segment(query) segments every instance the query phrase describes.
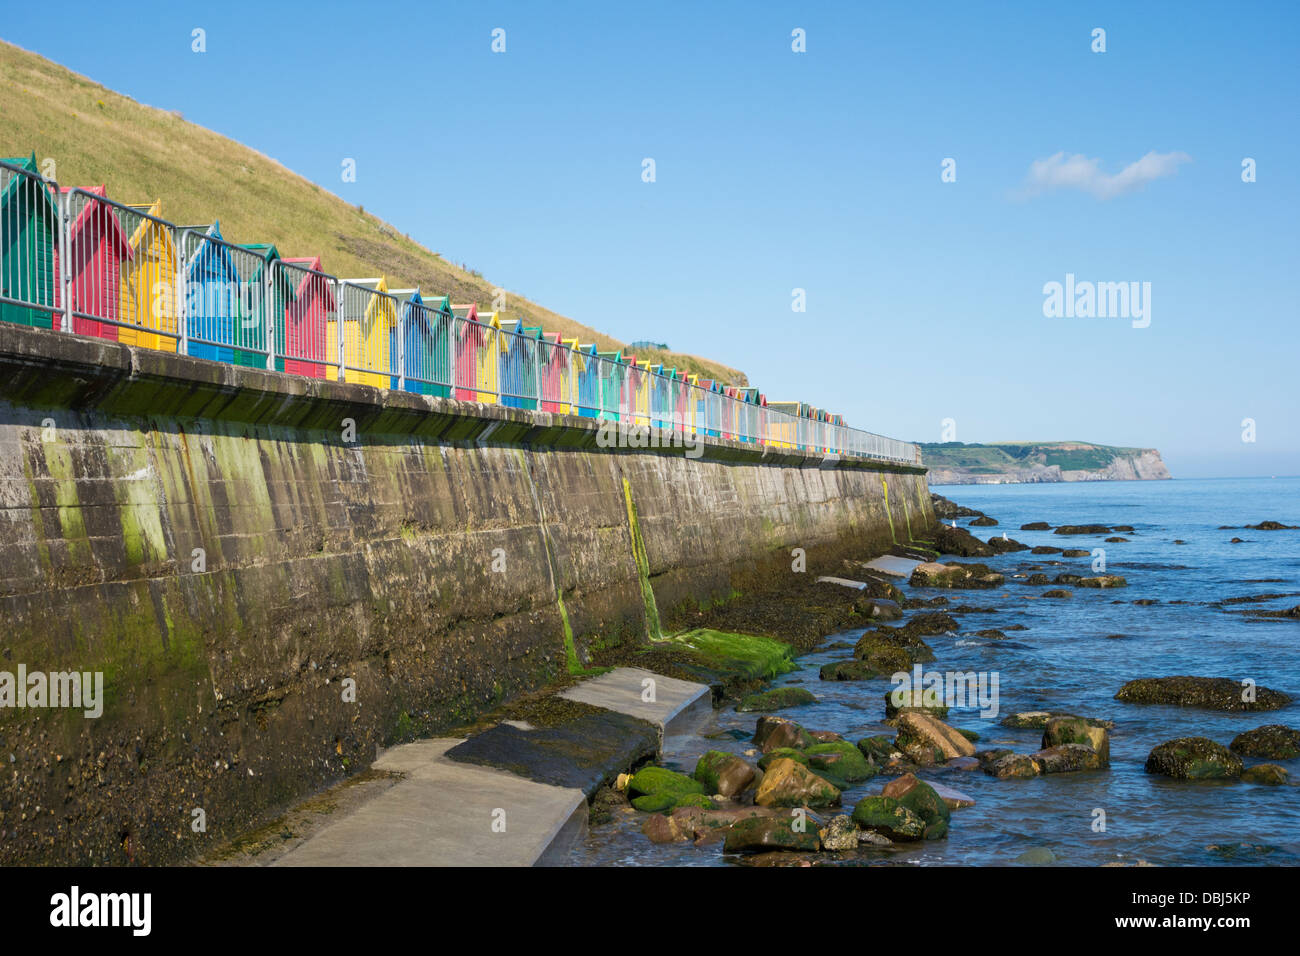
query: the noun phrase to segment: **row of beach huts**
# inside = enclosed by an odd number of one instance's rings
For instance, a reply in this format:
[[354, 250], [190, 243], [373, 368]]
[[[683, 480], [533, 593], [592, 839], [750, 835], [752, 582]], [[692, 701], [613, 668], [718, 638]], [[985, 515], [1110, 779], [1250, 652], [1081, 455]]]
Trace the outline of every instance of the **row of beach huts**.
[[33, 156], [0, 160], [0, 320], [90, 336], [222, 362], [450, 398], [577, 415], [790, 448], [908, 462], [918, 461], [917, 446], [847, 427], [841, 417], [801, 402], [770, 402], [758, 389], [713, 381], [621, 351], [607, 351], [503, 315], [414, 288], [392, 288], [385, 277], [342, 279], [326, 273], [320, 256], [287, 257], [272, 243], [235, 243], [222, 234], [219, 220], [185, 227], [166, 220], [162, 200], [126, 204], [109, 197], [104, 186], [65, 188], [42, 176]]

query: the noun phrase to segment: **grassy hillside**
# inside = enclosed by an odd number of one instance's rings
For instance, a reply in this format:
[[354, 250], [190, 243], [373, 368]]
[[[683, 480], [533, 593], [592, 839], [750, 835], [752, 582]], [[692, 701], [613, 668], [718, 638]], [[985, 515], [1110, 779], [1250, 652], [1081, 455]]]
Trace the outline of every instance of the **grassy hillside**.
[[[0, 41], [0, 156], [26, 156], [34, 149], [39, 163], [53, 157], [61, 186], [107, 184], [109, 197], [130, 203], [162, 198], [164, 217], [181, 225], [221, 220], [223, 234], [237, 242], [273, 242], [284, 256], [322, 255], [327, 270], [340, 277], [386, 275], [392, 287], [419, 286], [422, 290], [489, 307], [496, 286], [507, 290], [507, 315], [613, 350], [623, 343], [509, 292], [507, 286], [464, 271], [374, 216], [364, 212], [259, 153], [165, 111], [145, 106], [30, 52]], [[742, 372], [698, 357], [659, 350], [640, 350], [636, 354], [731, 384], [748, 384]]]
[[1059, 467], [1064, 471], [1105, 469], [1114, 459], [1140, 454], [1144, 449], [1109, 446], [1083, 442], [1034, 442], [977, 444], [949, 443], [925, 443], [921, 444], [923, 459], [930, 468], [959, 469], [975, 474], [997, 474], [1010, 469], [1027, 467], [1036, 464]]

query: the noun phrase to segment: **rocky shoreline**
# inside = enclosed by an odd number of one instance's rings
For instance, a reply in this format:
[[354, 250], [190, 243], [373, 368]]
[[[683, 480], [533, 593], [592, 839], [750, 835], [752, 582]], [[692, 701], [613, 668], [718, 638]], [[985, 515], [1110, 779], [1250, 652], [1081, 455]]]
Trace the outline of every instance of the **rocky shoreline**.
[[[836, 728], [806, 727], [787, 715], [817, 698], [802, 688], [761, 689], [764, 680], [728, 681], [714, 683], [720, 706], [761, 713], [743, 755], [715, 749], [701, 755], [690, 773], [650, 765], [620, 777], [592, 801], [595, 823], [616, 813], [637, 813], [645, 837], [653, 843], [718, 848], [744, 862], [769, 865], [870, 861], [922, 842], [945, 839], [974, 799], [937, 778], [936, 773], [975, 772], [1002, 780], [1107, 772], [1110, 768], [1112, 720], [1064, 711], [1029, 711], [1003, 716], [1001, 727], [1042, 729], [1038, 749], [978, 748], [979, 734], [950, 725], [948, 703], [941, 695], [895, 689], [882, 700], [882, 719], [895, 733], [850, 740]], [[936, 515], [943, 521], [903, 550], [919, 561], [906, 583], [913, 595], [858, 563], [845, 571], [866, 585], [854, 598], [839, 597], [839, 629], [863, 628], [863, 634], [854, 644], [826, 645], [825, 629], [815, 641], [802, 634], [791, 653], [841, 646], [852, 655], [820, 666], [822, 681], [863, 681], [905, 674], [937, 659], [926, 636], [969, 631], [987, 640], [1006, 641], [1005, 630], [966, 624], [965, 614], [997, 613], [998, 609], [953, 603], [947, 595], [1006, 587], [1009, 577], [1021, 586], [1040, 588], [1043, 599], [1069, 599], [1074, 589], [1126, 589], [1131, 585], [1122, 575], [1046, 570], [1066, 558], [1091, 556], [1085, 549], [1025, 546], [1004, 533], [982, 541], [956, 521], [965, 518], [972, 527], [996, 527], [997, 519], [934, 495]], [[1300, 756], [1300, 729], [1274, 722], [1244, 731], [1227, 743], [1196, 735], [1150, 740], [1143, 771], [1181, 781], [1214, 780], [1257, 786], [1293, 786], [1288, 769], [1274, 762]], [[1162, 705], [1223, 712], [1273, 711], [1293, 704], [1288, 692], [1220, 676], [1135, 676], [1115, 690], [1113, 699], [1123, 706]], [[1050, 531], [1062, 537], [1108, 535], [1118, 545], [1137, 533], [1132, 526], [1092, 523], [1057, 526], [1030, 521], [1023, 530]], [[1026, 564], [1009, 575], [969, 559], [1017, 551], [1043, 556], [1044, 564]], [[1287, 593], [1199, 602], [1224, 611]], [[884, 785], [847, 807], [843, 793], [880, 777]], [[789, 618], [802, 621], [809, 596], [785, 594]], [[1251, 530], [1290, 530], [1280, 522], [1264, 521]], [[1299, 606], [1290, 611], [1254, 613], [1300, 617]]]

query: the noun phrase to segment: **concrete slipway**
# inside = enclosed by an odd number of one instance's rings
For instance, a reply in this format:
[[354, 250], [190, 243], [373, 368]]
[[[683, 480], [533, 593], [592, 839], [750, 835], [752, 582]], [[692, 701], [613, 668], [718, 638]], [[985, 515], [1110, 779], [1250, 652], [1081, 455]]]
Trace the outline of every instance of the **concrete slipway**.
[[381, 754], [371, 769], [403, 776], [396, 784], [327, 825], [271, 864], [278, 866], [520, 866], [561, 864], [587, 831], [587, 799], [605, 779], [662, 749], [664, 737], [690, 732], [712, 714], [711, 692], [708, 686], [669, 678], [636, 668], [618, 668], [563, 691], [559, 696], [611, 712], [610, 718], [579, 720], [558, 728], [536, 728], [517, 722], [504, 723], [466, 740], [447, 738], [427, 739], [389, 749]]

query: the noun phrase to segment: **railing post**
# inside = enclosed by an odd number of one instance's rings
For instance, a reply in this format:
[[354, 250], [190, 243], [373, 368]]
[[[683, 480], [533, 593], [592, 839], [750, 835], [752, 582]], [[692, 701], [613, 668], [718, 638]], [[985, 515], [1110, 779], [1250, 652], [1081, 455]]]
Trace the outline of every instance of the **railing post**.
[[263, 283], [263, 313], [265, 317], [264, 327], [266, 336], [267, 366], [268, 371], [275, 371], [275, 328], [274, 324], [275, 310], [275, 270], [279, 260], [270, 260], [269, 251], [266, 255], [267, 261]]
[[[174, 303], [174, 310], [176, 314], [178, 338], [178, 354], [189, 355], [188, 301], [188, 294], [186, 278], [186, 247], [190, 231], [189, 229], [182, 229], [179, 235], [176, 250], [176, 261], [177, 273], [174, 285], [176, 301]], [[153, 296], [150, 300], [152, 310], [153, 304]]]
[[338, 355], [339, 368], [338, 373], [338, 381], [342, 382], [346, 381], [345, 338], [344, 328], [346, 317], [346, 309], [345, 298], [347, 283], [336, 279], [336, 301], [338, 318], [337, 323]]
[[397, 363], [398, 373], [397, 377], [399, 390], [406, 390], [405, 367], [405, 330], [402, 325], [404, 321], [409, 324], [412, 311], [416, 306], [408, 302], [405, 312], [405, 319], [402, 313], [398, 313], [397, 319], [398, 353]]
[[[70, 247], [70, 218], [67, 207], [71, 199], [71, 194], [63, 194], [55, 181], [49, 181], [55, 193], [55, 208], [58, 219], [59, 267], [55, 280], [62, 294], [62, 313], [60, 321], [61, 332], [73, 332], [72, 314], [71, 275], [68, 259]], [[49, 188], [42, 183], [42, 188]]]

